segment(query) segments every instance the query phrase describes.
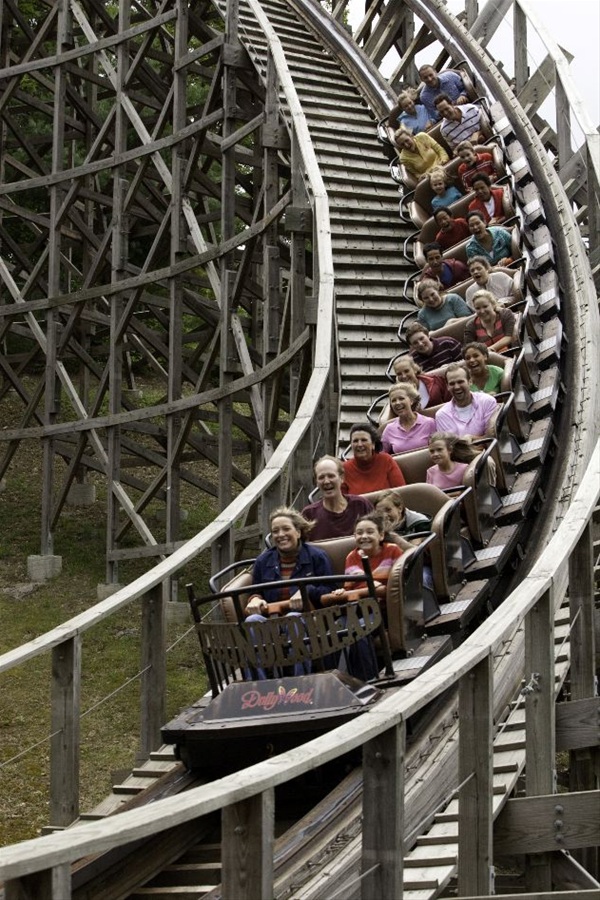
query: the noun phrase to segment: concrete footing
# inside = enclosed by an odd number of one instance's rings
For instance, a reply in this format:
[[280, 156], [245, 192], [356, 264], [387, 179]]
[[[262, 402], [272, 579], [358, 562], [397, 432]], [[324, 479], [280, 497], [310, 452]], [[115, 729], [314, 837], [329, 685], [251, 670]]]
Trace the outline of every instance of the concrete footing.
[[123, 585], [118, 583], [102, 583], [97, 585], [97, 599], [99, 602], [104, 600], [111, 596], [123, 587]]
[[62, 568], [62, 557], [54, 555], [32, 555], [27, 558], [27, 572], [30, 579], [35, 582], [44, 582], [60, 575]]
[[81, 483], [76, 482], [72, 484], [67, 496], [67, 503], [72, 506], [89, 506], [93, 505], [96, 499], [96, 485], [87, 482]]

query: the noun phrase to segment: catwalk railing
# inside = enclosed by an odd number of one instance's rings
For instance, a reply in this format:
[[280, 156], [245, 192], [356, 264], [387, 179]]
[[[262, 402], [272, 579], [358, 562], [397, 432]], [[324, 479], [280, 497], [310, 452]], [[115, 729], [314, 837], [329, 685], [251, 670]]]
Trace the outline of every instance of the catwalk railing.
[[[361, 746], [363, 751], [362, 899], [402, 896], [404, 819], [403, 764], [407, 720], [453, 686], [459, 686], [459, 837], [458, 885], [460, 896], [489, 894], [494, 845], [491, 770], [493, 731], [493, 657], [518, 629], [524, 629], [526, 673], [533, 673], [534, 688], [525, 692], [526, 730], [531, 737], [526, 744], [527, 796], [552, 795], [555, 751], [554, 615], [566, 593], [564, 574], [568, 572], [571, 625], [571, 686], [577, 698], [594, 696], [592, 515], [600, 494], [600, 448], [598, 444], [565, 519], [527, 577], [481, 627], [450, 657], [423, 673], [414, 685], [391, 695], [355, 721], [287, 753], [181, 795], [154, 803], [151, 818], [142, 808], [0, 850], [0, 875], [10, 896], [27, 896], [27, 876], [40, 873], [36, 884], [50, 900], [70, 900], [70, 864], [80, 858], [155, 835], [222, 809], [222, 846], [229, 848], [223, 858], [222, 896], [252, 899], [273, 896], [274, 789], [280, 785]], [[550, 858], [535, 866], [538, 890], [550, 890]]]

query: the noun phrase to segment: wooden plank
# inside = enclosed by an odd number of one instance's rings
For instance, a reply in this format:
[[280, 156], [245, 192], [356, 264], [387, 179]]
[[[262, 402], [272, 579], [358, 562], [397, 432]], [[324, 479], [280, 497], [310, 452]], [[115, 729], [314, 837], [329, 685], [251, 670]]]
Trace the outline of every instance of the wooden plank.
[[142, 600], [142, 653], [141, 666], [142, 676], [140, 696], [140, 759], [147, 759], [152, 749], [160, 743], [160, 729], [166, 719], [166, 593], [168, 583], [156, 585]]
[[594, 748], [600, 746], [600, 697], [594, 697], [581, 700], [565, 702], [556, 705], [556, 751], [567, 750], [574, 750], [584, 748]]
[[562, 849], [570, 850], [581, 847], [591, 847], [600, 843], [600, 790], [509, 799], [496, 821], [494, 832], [494, 850], [497, 855], [536, 854]]
[[459, 807], [459, 862], [458, 885], [460, 895], [471, 892], [480, 893], [490, 890], [491, 882], [492, 847], [492, 785], [493, 661], [490, 654], [461, 679], [459, 685]]
[[[555, 758], [554, 721], [555, 699], [554, 648], [554, 586], [544, 592], [538, 603], [527, 616], [525, 622], [525, 677], [528, 681], [523, 689], [526, 701], [526, 794], [531, 795], [548, 794], [553, 788]], [[530, 890], [551, 890], [551, 874], [550, 859], [547, 855], [528, 860], [526, 866], [526, 884]]]
[[[599, 896], [598, 890], [575, 890], [571, 891], [554, 891], [527, 893], [502, 894], [503, 900], [598, 900]], [[492, 895], [481, 895], [461, 898], [461, 900], [497, 900], [498, 894]]]
[[401, 895], [403, 878], [404, 782], [405, 724], [401, 723], [366, 744], [363, 751], [363, 813], [362, 870], [365, 874], [361, 895], [364, 900], [378, 900], [382, 897], [396, 897]]
[[77, 818], [79, 811], [79, 766], [80, 734], [81, 640], [77, 636], [68, 639], [52, 650], [52, 687], [50, 765], [51, 798], [50, 807], [50, 824], [54, 826], [68, 826]]
[[222, 895], [230, 900], [255, 900], [259, 897], [273, 897], [274, 797], [273, 788], [246, 800], [240, 801], [225, 808], [222, 814]]

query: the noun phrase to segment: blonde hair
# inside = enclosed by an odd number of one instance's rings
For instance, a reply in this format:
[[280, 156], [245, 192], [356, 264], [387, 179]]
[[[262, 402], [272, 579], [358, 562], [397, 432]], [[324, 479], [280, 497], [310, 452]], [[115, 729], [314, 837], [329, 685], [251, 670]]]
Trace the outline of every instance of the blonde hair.
[[389, 389], [388, 392], [389, 399], [391, 404], [393, 394], [401, 392], [407, 396], [410, 402], [412, 411], [420, 408], [420, 400], [421, 400], [419, 392], [415, 386], [407, 382], [401, 382], [392, 385]]
[[492, 293], [485, 289], [478, 290], [473, 296], [472, 301], [474, 307], [476, 302], [479, 299], [483, 299], [488, 301], [492, 305], [493, 309], [497, 312], [500, 308], [497, 297]]
[[343, 461], [338, 457], [331, 455], [327, 454], [317, 459], [313, 466], [313, 471], [316, 476], [316, 470], [320, 463], [325, 462], [331, 462], [335, 464], [339, 475], [343, 478], [344, 474], [344, 470]]
[[434, 166], [428, 171], [427, 176], [430, 185], [432, 178], [436, 176], [441, 177], [446, 185], [448, 184], [448, 178], [446, 173], [444, 169], [440, 166]]
[[280, 517], [285, 517], [290, 519], [296, 529], [300, 532], [301, 538], [304, 541], [308, 539], [308, 536], [315, 523], [306, 519], [296, 510], [290, 507], [280, 506], [273, 510], [269, 516], [269, 521], [271, 528], [275, 518]]

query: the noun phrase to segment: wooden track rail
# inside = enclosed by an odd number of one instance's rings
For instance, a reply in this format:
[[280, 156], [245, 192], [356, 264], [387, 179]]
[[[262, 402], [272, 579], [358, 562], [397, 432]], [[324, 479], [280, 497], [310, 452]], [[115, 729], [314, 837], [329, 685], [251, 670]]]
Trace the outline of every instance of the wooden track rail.
[[[503, 604], [451, 657], [426, 672], [411, 686], [388, 698], [357, 721], [279, 757], [155, 805], [151, 818], [142, 808], [0, 850], [0, 876], [4, 879], [6, 900], [44, 895], [53, 900], [67, 900], [70, 896], [69, 864], [83, 856], [125, 844], [195, 820], [217, 809], [223, 809], [222, 842], [230, 848], [223, 867], [223, 896], [249, 899], [273, 894], [273, 788], [362, 745], [365, 759], [363, 785], [362, 898], [398, 897], [402, 896], [403, 854], [397, 852], [404, 834], [404, 809], [402, 781], [406, 721], [442, 692], [458, 684], [462, 715], [459, 719], [458, 835], [468, 836], [469, 844], [459, 870], [461, 896], [489, 894], [494, 837], [493, 822], [505, 802], [491, 802], [490, 785], [493, 737], [490, 715], [495, 654], [521, 630], [525, 633], [525, 672], [533, 673], [524, 686], [525, 701], [527, 796], [551, 795], [556, 742], [553, 712], [555, 697], [554, 621], [564, 597], [561, 574], [570, 571], [571, 624], [581, 636], [571, 643], [571, 665], [582, 673], [581, 690], [593, 692], [593, 671], [586, 644], [589, 618], [593, 609], [593, 571], [590, 565], [591, 520], [600, 492], [600, 444], [565, 519], [527, 577]], [[549, 857], [536, 866], [537, 891], [549, 891], [552, 867]], [[550, 849], [555, 838], [555, 813], [552, 809], [543, 832], [543, 849]], [[598, 823], [587, 838], [598, 841]], [[473, 846], [474, 821], [477, 825], [478, 842]], [[574, 825], [564, 831], [575, 841]]]
[[[361, 82], [356, 49], [343, 50], [344, 29], [324, 18], [317, 0], [290, 0], [308, 22], [345, 74], [332, 76], [348, 98], [359, 87], [371, 107], [357, 110], [359, 141], [336, 140], [319, 122], [322, 112], [306, 100], [317, 88], [288, 47], [275, 0], [227, 3], [224, 33], [215, 28], [206, 3], [189, 22], [187, 4], [176, 0], [171, 13], [141, 23], [129, 21], [129, 3], [120, 0], [118, 26], [109, 38], [100, 39], [90, 23], [100, 24], [94, 4], [63, 4], [60, 9], [60, 52], [51, 65], [65, 64], [63, 91], [77, 109], [66, 66], [87, 52], [71, 39], [73, 22], [96, 53], [110, 46], [116, 58], [101, 61], [117, 107], [109, 169], [117, 159], [113, 188], [98, 198], [102, 128], [80, 168], [66, 173], [60, 142], [77, 130], [76, 113], [55, 112], [55, 142], [46, 161], [27, 147], [28, 165], [15, 165], [0, 189], [9, 210], [29, 186], [51, 185], [48, 218], [25, 214], [31, 233], [32, 267], [16, 245], [0, 263], [0, 275], [10, 301], [0, 306], [0, 336], [30, 340], [27, 354], [4, 354], [2, 396], [11, 387], [23, 401], [23, 419], [0, 437], [7, 446], [0, 477], [24, 438], [41, 437], [44, 447], [41, 557], [53, 556], [52, 534], [70, 487], [95, 467], [106, 477], [110, 494], [106, 581], [117, 581], [120, 535], [131, 525], [159, 564], [82, 615], [0, 657], [0, 673], [44, 653], [52, 653], [53, 740], [51, 758], [51, 824], [68, 827], [78, 814], [79, 698], [82, 634], [130, 603], [142, 601], [141, 755], [149, 756], [164, 720], [164, 616], [172, 578], [200, 553], [211, 551], [216, 563], [230, 560], [235, 542], [234, 522], [252, 528], [269, 508], [309, 480], [311, 455], [332, 448], [339, 409], [354, 414], [362, 398], [353, 385], [352, 355], [336, 350], [335, 332], [363, 301], [351, 290], [353, 253], [365, 238], [356, 216], [348, 230], [344, 209], [361, 198], [339, 178], [364, 152], [380, 152], [366, 131], [387, 110], [400, 83], [414, 75], [414, 54], [434, 33], [454, 59], [467, 59], [492, 97], [500, 99], [519, 142], [531, 148], [530, 163], [546, 204], [562, 287], [571, 364], [564, 371], [568, 399], [559, 438], [563, 454], [547, 485], [548, 517], [536, 535], [530, 571], [510, 597], [456, 654], [357, 723], [282, 757], [156, 806], [152, 820], [136, 811], [0, 850], [6, 900], [44, 896], [57, 900], [70, 898], [70, 863], [83, 856], [159, 832], [225, 808], [223, 839], [232, 849], [223, 873], [224, 896], [253, 898], [273, 895], [271, 808], [275, 786], [361, 745], [365, 766], [361, 887], [348, 887], [365, 898], [401, 896], [404, 805], [402, 766], [406, 721], [444, 691], [458, 684], [463, 715], [459, 728], [458, 854], [460, 895], [488, 895], [497, 817], [505, 804], [490, 793], [495, 691], [494, 655], [524, 629], [525, 716], [532, 735], [525, 748], [528, 796], [552, 795], [555, 701], [554, 619], [568, 591], [571, 609], [571, 679], [581, 700], [591, 698], [589, 640], [593, 633], [592, 514], [600, 489], [599, 459], [598, 314], [592, 274], [597, 275], [598, 142], [571, 92], [561, 54], [549, 47], [561, 121], [567, 108], [583, 118], [586, 146], [574, 151], [559, 127], [551, 138], [560, 155], [563, 183], [549, 162], [533, 108], [525, 110], [484, 49], [497, 23], [498, 5], [465, 4], [469, 34], [438, 1], [372, 4], [356, 38], [372, 58]], [[126, 101], [128, 78], [143, 97], [158, 89], [157, 73], [139, 57], [128, 61], [124, 48], [137, 29], [173, 42], [177, 72], [201, 71], [210, 87], [197, 123], [198, 144], [187, 131], [180, 81], [146, 127]], [[215, 521], [186, 543], [180, 541], [179, 503], [184, 447], [221, 467]], [[165, 376], [165, 403], [142, 411], [132, 406], [122, 384], [131, 345], [160, 373], [178, 353], [181, 364]], [[162, 416], [156, 475], [148, 485], [127, 478], [119, 463], [125, 449], [147, 463], [147, 422]], [[96, 236], [75, 263], [65, 250], [73, 229], [90, 238], [84, 223], [95, 197], [116, 237], [111, 249]], [[32, 78], [50, 64], [38, 55], [38, 37], [24, 29], [32, 46], [17, 66], [4, 54], [5, 106], [23, 73]], [[218, 157], [224, 188], [217, 218], [204, 175], [196, 180], [185, 164], [186, 152], [206, 172]], [[129, 261], [125, 224], [133, 217], [152, 222], [145, 258]], [[149, 529], [142, 510], [168, 487], [167, 530], [159, 539]], [[386, 256], [382, 277], [389, 278], [388, 228], [396, 198], [385, 186], [377, 202], [386, 215], [374, 256]], [[232, 424], [240, 424], [251, 461], [252, 481], [233, 468]], [[179, 325], [186, 313], [203, 320], [201, 349], [190, 355]], [[95, 377], [97, 395], [82, 398], [70, 373], [73, 357]], [[284, 297], [284, 314], [253, 315], [260, 280], [271, 303]], [[391, 46], [401, 53], [389, 88], [376, 67]], [[537, 866], [532, 891], [548, 892], [553, 862], [545, 856]], [[76, 413], [76, 423], [63, 422], [54, 401], [58, 382]], [[134, 316], [136, 303], [156, 314], [158, 337]], [[33, 385], [24, 377], [28, 360], [45, 359], [44, 375]], [[524, 84], [526, 52], [520, 42], [515, 52], [517, 87]], [[52, 501], [58, 459], [67, 467], [56, 507]], [[97, 333], [108, 353], [99, 367], [89, 353]], [[217, 448], [207, 438], [215, 415], [226, 439]], [[196, 411], [213, 403], [198, 436], [191, 431]], [[118, 143], [129, 126], [137, 136], [135, 152]], [[516, 21], [533, 21], [523, 0], [515, 4]], [[466, 853], [461, 841], [476, 826], [479, 841]], [[207, 378], [218, 358], [221, 372], [217, 388]], [[37, 173], [30, 184], [16, 175], [33, 167]], [[133, 423], [140, 427], [122, 441], [121, 429]], [[52, 266], [42, 249], [49, 230]], [[243, 490], [231, 501], [231, 483], [237, 479]], [[40, 29], [39, 42], [54, 24], [50, 17]], [[372, 164], [376, 181], [382, 178], [379, 156]], [[254, 860], [246, 871], [236, 863], [240, 856]], [[201, 267], [202, 292], [190, 274]], [[249, 137], [260, 126], [260, 135], [248, 150]], [[339, 17], [347, 4], [340, 0], [333, 7]], [[279, 240], [277, 221], [291, 237]], [[175, 146], [170, 169], [163, 156]], [[363, 328], [375, 325], [365, 309]], [[246, 408], [241, 422], [233, 400]], [[246, 169], [259, 173], [251, 185]], [[172, 235], [165, 253], [164, 232]]]

